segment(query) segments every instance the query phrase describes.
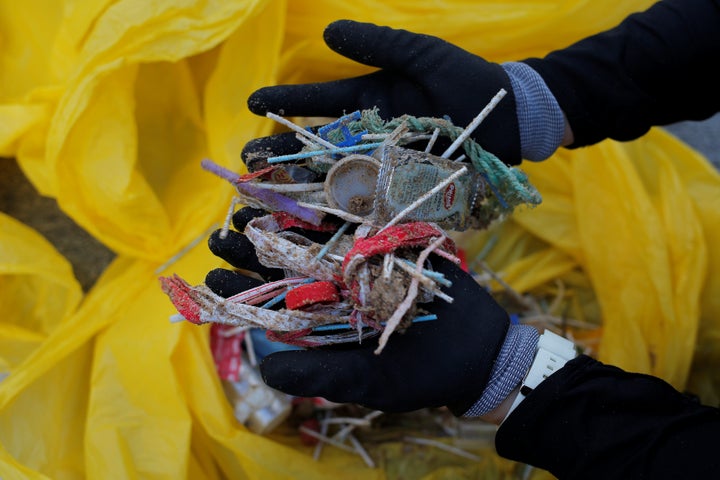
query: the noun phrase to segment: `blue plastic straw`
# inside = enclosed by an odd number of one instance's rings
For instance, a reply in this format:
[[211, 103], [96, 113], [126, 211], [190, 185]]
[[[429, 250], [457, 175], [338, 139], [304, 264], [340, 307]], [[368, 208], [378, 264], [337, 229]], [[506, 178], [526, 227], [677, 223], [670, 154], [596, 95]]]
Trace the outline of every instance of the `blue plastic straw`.
[[344, 147], [340, 147], [332, 149], [321, 150], [301, 152], [294, 154], [270, 157], [266, 161], [271, 164], [276, 163], [307, 158], [315, 156], [339, 153], [351, 152], [365, 150], [370, 150], [378, 147], [382, 145], [382, 142], [377, 142]]
[[[324, 325], [313, 328], [313, 331], [327, 331], [347, 329], [353, 328], [348, 324], [330, 324], [328, 325]], [[420, 316], [413, 319], [412, 323], [418, 323], [428, 321], [436, 320], [437, 316], [433, 314], [429, 314], [431, 315]], [[386, 322], [380, 323], [384, 326]]]
[[[422, 274], [436, 281], [442, 285], [448, 287], [452, 286], [452, 282], [446, 279], [444, 275], [440, 272], [424, 269], [422, 269]], [[402, 259], [402, 261], [410, 266], [415, 267], [416, 263], [406, 259]]]
[[349, 227], [352, 224], [349, 222], [345, 222], [322, 248], [315, 257], [316, 261], [322, 259], [327, 253], [329, 249], [333, 246]]

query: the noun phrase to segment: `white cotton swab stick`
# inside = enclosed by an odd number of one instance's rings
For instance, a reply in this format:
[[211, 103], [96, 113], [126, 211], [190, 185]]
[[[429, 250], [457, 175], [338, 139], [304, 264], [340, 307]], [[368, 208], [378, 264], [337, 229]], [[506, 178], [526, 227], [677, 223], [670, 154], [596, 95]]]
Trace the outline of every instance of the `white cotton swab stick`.
[[169, 267], [176, 262], [191, 250], [203, 240], [213, 231], [218, 228], [217, 222], [212, 224], [209, 228], [202, 233], [164, 263], [155, 269], [154, 273], [158, 275]]
[[[344, 441], [347, 435], [352, 432], [357, 425], [350, 422], [345, 422], [347, 423], [344, 427], [334, 434], [332, 438], [337, 440]], [[362, 417], [362, 420], [369, 423], [375, 418], [383, 414], [383, 412], [375, 410]]]
[[234, 215], [237, 205], [241, 203], [242, 200], [239, 197], [235, 196], [232, 199], [231, 204], [228, 209], [219, 237], [222, 239], [226, 239], [229, 233], [230, 228], [230, 224], [232, 220], [232, 216]]
[[297, 193], [317, 191], [323, 190], [325, 183], [317, 182], [315, 183], [252, 183], [256, 188], [265, 189], [283, 193]]
[[[316, 462], [319, 458], [323, 450], [324, 442], [318, 441], [314, 449], [313, 454], [313, 458]], [[320, 434], [324, 436], [328, 436], [327, 435], [329, 424], [325, 421], [321, 423], [321, 427]], [[326, 411], [324, 420], [329, 419], [332, 415], [331, 411]]]
[[505, 96], [507, 92], [505, 89], [501, 89], [486, 106], [471, 122], [441, 156], [443, 158], [447, 158], [455, 152], [462, 144], [474, 131], [487, 116], [497, 105], [501, 99]]
[[483, 459], [479, 456], [454, 446], [446, 444], [436, 440], [416, 437], [405, 436], [403, 440], [415, 444], [435, 447], [454, 454], [474, 461], [479, 461]]
[[331, 149], [336, 149], [337, 146], [328, 141], [327, 141], [303, 128], [284, 118], [278, 115], [268, 112], [266, 116], [271, 119], [286, 126], [292, 130], [310, 139], [314, 142], [321, 145]]
[[299, 206], [335, 215], [344, 220], [355, 223], [363, 223], [366, 219], [362, 217], [351, 214], [342, 210], [332, 208], [305, 202], [297, 202], [298, 206]]
[[431, 137], [424, 151], [424, 153], [429, 153], [437, 140], [438, 137], [440, 132], [440, 128], [435, 128]]
[[[417, 278], [413, 277], [407, 291], [406, 297], [398, 306], [386, 323], [385, 327], [378, 341], [378, 347], [373, 351], [376, 355], [380, 354], [384, 348], [390, 336], [397, 327], [405, 314], [411, 307], [418, 293], [419, 282]], [[421, 252], [417, 259], [416, 270], [417, 274], [422, 272], [422, 267], [429, 254], [439, 248], [447, 238], [444, 236], [440, 236]]]
[[329, 437], [307, 427], [301, 425], [299, 428], [299, 431], [337, 448], [341, 449], [350, 453], [357, 453], [356, 449], [345, 444], [341, 442], [335, 440]]
[[375, 463], [362, 445], [359, 441], [353, 434], [348, 435], [348, 439], [355, 449], [356, 453], [361, 457], [368, 467], [375, 468]]

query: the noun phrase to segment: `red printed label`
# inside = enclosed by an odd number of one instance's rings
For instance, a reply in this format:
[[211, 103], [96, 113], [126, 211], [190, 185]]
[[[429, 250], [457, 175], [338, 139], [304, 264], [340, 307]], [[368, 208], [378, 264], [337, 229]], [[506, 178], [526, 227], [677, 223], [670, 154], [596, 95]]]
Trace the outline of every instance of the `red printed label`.
[[455, 183], [450, 183], [446, 188], [443, 195], [443, 200], [444, 208], [448, 210], [453, 206], [456, 194], [456, 188]]

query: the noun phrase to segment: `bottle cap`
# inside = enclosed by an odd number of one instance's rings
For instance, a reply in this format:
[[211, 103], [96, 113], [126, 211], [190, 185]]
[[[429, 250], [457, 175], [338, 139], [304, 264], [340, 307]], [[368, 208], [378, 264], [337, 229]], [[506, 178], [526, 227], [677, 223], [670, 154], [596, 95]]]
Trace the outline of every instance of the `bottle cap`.
[[372, 212], [374, 204], [377, 180], [380, 167], [379, 161], [369, 156], [356, 154], [347, 156], [333, 165], [327, 174], [324, 188], [328, 204], [332, 207], [359, 216], [366, 216]]

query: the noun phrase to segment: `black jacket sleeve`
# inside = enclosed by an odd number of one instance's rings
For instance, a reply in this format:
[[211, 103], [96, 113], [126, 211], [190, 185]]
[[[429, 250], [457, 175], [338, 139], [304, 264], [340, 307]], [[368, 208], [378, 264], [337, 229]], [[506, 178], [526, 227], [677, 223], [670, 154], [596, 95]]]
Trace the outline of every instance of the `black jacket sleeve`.
[[496, 436], [496, 447], [499, 455], [547, 470], [560, 479], [671, 479], [720, 478], [720, 409], [702, 405], [656, 377], [626, 372], [618, 368], [602, 364], [586, 356], [580, 356], [546, 379], [519, 405], [500, 427]]
[[533, 58], [524, 60], [541, 75], [557, 99], [573, 130], [575, 141], [570, 148], [593, 144], [607, 138], [623, 141], [639, 138], [653, 126], [660, 126], [684, 120], [703, 120], [720, 110], [720, 89], [718, 85], [717, 62], [720, 57], [720, 0], [662, 0], [645, 11], [631, 15], [615, 28], [584, 39], [564, 49], [552, 52], [542, 59]]

